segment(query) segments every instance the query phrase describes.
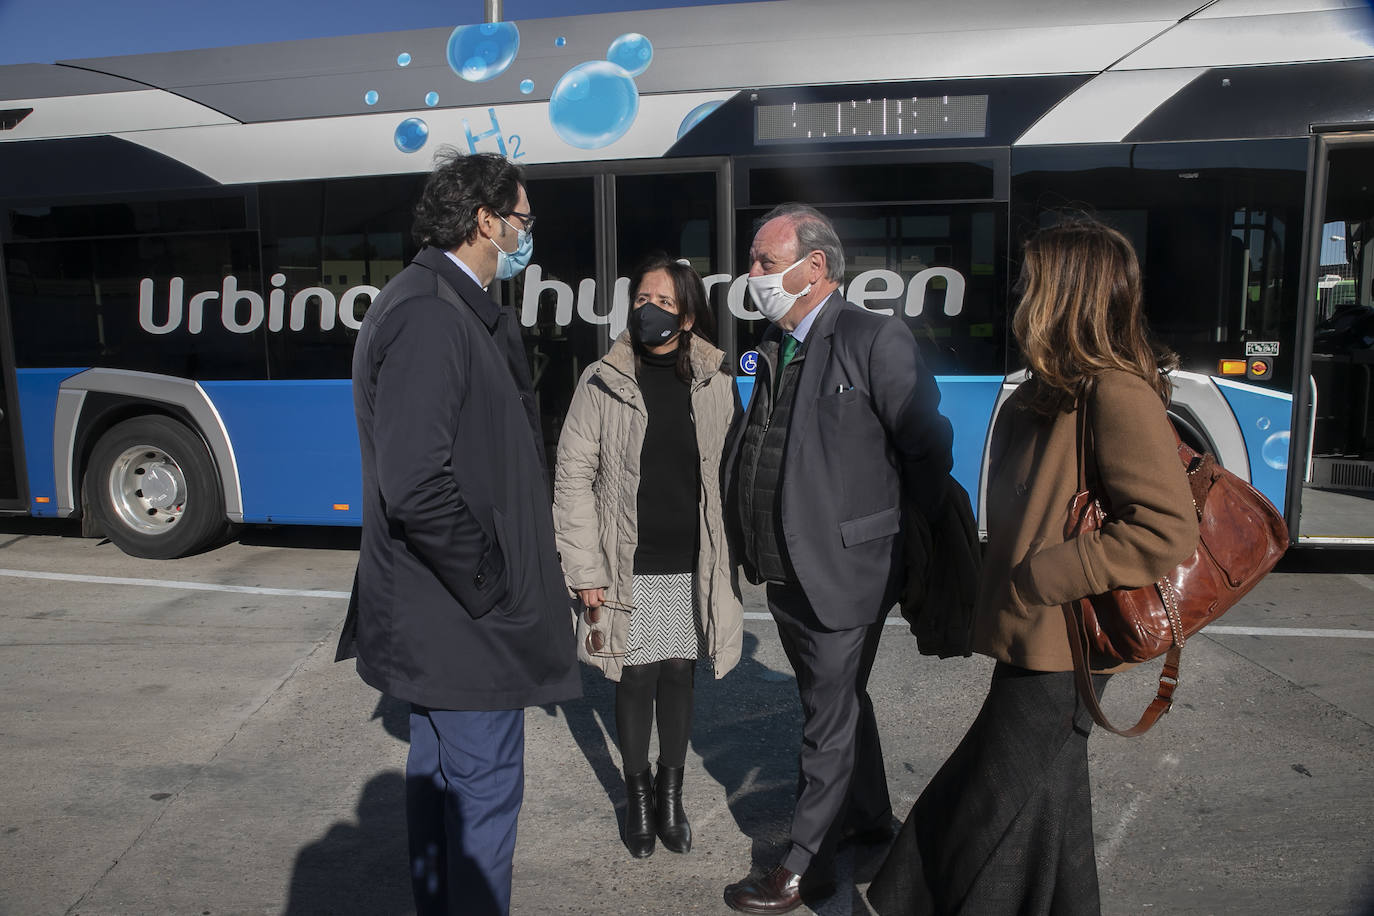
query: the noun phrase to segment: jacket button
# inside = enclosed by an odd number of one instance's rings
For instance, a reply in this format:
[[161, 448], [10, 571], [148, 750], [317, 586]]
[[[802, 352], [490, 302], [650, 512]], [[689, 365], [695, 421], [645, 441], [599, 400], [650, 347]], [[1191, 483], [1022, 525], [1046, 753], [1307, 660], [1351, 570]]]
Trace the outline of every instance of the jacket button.
[[479, 588], [483, 587], [486, 581], [484, 573], [479, 572], [474, 575], [474, 584]]
[[1027, 495], [1029, 489], [1027, 483], [1023, 482], [1017, 485], [1015, 491], [1017, 496], [1023, 497]]

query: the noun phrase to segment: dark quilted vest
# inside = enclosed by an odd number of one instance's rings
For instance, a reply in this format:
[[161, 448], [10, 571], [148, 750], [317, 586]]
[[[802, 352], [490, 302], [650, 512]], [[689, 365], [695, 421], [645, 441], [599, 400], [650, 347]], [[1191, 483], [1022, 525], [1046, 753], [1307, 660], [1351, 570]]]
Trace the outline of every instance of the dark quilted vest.
[[[803, 357], [799, 352], [783, 371], [775, 405], [767, 385], [757, 391], [741, 445], [739, 489], [739, 511], [746, 559], [761, 579], [776, 582], [796, 583], [797, 578], [787, 553], [782, 531], [780, 508], [783, 456]], [[770, 367], [775, 364], [777, 350], [774, 346]]]

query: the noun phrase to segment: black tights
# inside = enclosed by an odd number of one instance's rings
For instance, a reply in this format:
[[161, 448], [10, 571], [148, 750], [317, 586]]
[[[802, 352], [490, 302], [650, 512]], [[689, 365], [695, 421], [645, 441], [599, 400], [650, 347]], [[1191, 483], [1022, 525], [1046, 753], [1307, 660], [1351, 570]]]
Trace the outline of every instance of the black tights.
[[694, 660], [675, 658], [642, 665], [625, 665], [616, 692], [616, 724], [625, 773], [633, 775], [648, 769], [649, 740], [654, 718], [656, 699], [660, 765], [673, 768], [684, 766], [690, 733], [693, 707]]

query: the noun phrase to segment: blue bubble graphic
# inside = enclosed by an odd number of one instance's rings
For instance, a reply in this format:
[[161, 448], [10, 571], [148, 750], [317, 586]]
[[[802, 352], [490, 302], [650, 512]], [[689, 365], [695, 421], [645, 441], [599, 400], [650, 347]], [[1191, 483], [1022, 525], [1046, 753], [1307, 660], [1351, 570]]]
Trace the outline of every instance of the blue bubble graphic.
[[452, 70], [463, 79], [472, 82], [482, 82], [492, 79], [505, 71], [515, 59], [519, 45], [519, 32], [517, 26], [510, 22], [496, 22], [455, 27], [449, 38], [447, 48], [447, 60]]
[[370, 90], [365, 93], [364, 98], [365, 103], [370, 106], [375, 105], [379, 99], [379, 95], [377, 91], [373, 90]]
[[554, 42], [555, 46], [561, 48], [566, 45], [566, 37], [562, 36], [556, 37]]
[[428, 138], [429, 128], [424, 120], [417, 118], [407, 118], [397, 126], [394, 136], [395, 145], [401, 151], [407, 153], [414, 153], [424, 146]]
[[433, 107], [437, 105], [439, 101], [439, 94], [435, 91], [431, 91], [426, 94], [424, 101], [425, 101], [426, 106]]
[[615, 39], [608, 49], [607, 60], [621, 67], [632, 76], [638, 76], [648, 68], [653, 56], [652, 44], [648, 38], [638, 33], [626, 33]]
[[401, 67], [406, 67], [411, 63], [412, 59], [411, 55], [407, 52], [401, 52], [397, 58], [397, 65]]
[[684, 118], [677, 131], [677, 138], [681, 138], [722, 105], [725, 100], [717, 100], [703, 103], [693, 108]]
[[519, 85], [520, 92], [527, 95], [532, 93], [534, 89], [534, 82], [530, 79], [524, 79]]
[[622, 67], [607, 61], [588, 61], [573, 67], [559, 79], [550, 96], [549, 115], [552, 126], [561, 138], [570, 145], [583, 149], [598, 149], [613, 143], [626, 133], [636, 118], [639, 105], [639, 95], [633, 79]]
[[1276, 470], [1287, 470], [1288, 461], [1290, 434], [1286, 430], [1270, 435], [1262, 446], [1262, 457], [1266, 464]]
[[1262, 416], [1256, 419], [1256, 427], [1261, 430], [1266, 430], [1270, 428], [1271, 424], [1271, 419], [1266, 416]]

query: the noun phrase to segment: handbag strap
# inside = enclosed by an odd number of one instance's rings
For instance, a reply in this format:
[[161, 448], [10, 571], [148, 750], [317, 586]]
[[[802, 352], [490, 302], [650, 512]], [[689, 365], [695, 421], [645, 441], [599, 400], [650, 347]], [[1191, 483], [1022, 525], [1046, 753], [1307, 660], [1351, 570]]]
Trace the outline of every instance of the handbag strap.
[[1181, 648], [1176, 642], [1167, 651], [1156, 695], [1134, 726], [1126, 729], [1117, 728], [1107, 718], [1098, 701], [1091, 682], [1091, 674], [1087, 660], [1087, 638], [1081, 615], [1073, 603], [1066, 603], [1063, 608], [1069, 633], [1069, 642], [1074, 664], [1075, 681], [1080, 698], [1098, 725], [1122, 737], [1136, 737], [1148, 731], [1171, 708], [1173, 694], [1179, 682]]
[[[1066, 621], [1077, 690], [1080, 698], [1098, 725], [1122, 737], [1134, 737], [1144, 734], [1171, 708], [1173, 694], [1178, 684], [1182, 642], [1180, 622], [1177, 618], [1177, 595], [1168, 579], [1162, 579], [1155, 584], [1166, 607], [1174, 639], [1166, 655], [1156, 695], [1134, 726], [1120, 730], [1108, 720], [1093, 689], [1088, 661], [1088, 633], [1078, 602], [1068, 602], [1062, 606]], [[1078, 492], [1086, 491], [1086, 456], [1088, 432], [1086, 418], [1088, 393], [1086, 389], [1076, 402], [1076, 420]]]

